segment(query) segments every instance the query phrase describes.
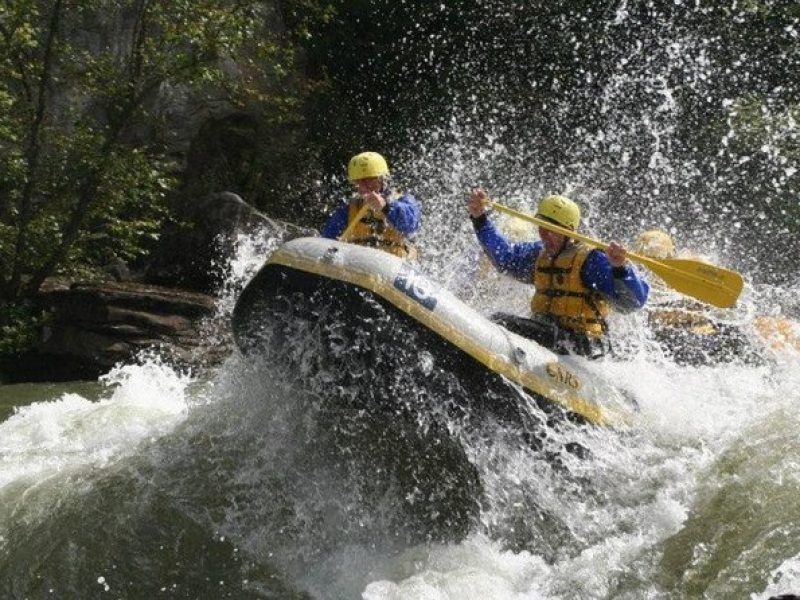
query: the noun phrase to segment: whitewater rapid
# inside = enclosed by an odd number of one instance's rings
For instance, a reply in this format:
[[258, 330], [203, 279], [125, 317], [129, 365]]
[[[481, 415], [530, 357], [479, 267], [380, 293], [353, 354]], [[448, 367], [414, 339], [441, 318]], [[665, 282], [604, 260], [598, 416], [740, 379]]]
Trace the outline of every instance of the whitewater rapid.
[[[640, 407], [640, 419], [627, 430], [590, 429], [579, 433], [590, 459], [563, 454], [558, 465], [504, 441], [474, 442], [467, 453], [480, 474], [485, 493], [479, 525], [463, 541], [446, 544], [423, 543], [405, 547], [382, 530], [393, 508], [391, 497], [377, 515], [362, 511], [355, 488], [336, 470], [313, 462], [316, 425], [302, 407], [320, 391], [307, 390], [297, 376], [233, 355], [214, 372], [180, 373], [152, 357], [117, 367], [99, 381], [92, 394], [65, 393], [20, 406], [0, 426], [0, 565], [9, 590], [83, 596], [103, 592], [129, 598], [148, 590], [201, 597], [211, 588], [231, 597], [310, 593], [315, 598], [407, 599], [486, 598], [504, 599], [746, 597], [763, 600], [774, 594], [800, 589], [800, 516], [795, 499], [800, 491], [800, 462], [795, 442], [800, 356], [778, 352], [764, 365], [677, 366], [650, 349], [627, 361], [601, 360], [590, 367], [634, 395]], [[227, 318], [240, 287], [264, 257], [265, 246], [244, 240], [217, 318]], [[551, 440], [554, 449], [577, 434], [569, 430]], [[32, 571], [25, 555], [46, 557]]]

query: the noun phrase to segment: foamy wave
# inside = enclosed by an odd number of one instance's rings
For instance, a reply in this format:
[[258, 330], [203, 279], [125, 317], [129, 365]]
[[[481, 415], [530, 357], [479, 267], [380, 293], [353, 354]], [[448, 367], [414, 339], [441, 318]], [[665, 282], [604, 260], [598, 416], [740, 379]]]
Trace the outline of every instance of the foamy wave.
[[12, 416], [0, 424], [0, 490], [16, 482], [26, 481], [32, 483], [65, 470], [100, 467], [117, 458], [132, 453], [141, 442], [166, 434], [185, 418], [188, 408], [186, 391], [191, 379], [158, 362], [151, 362], [141, 365], [128, 365], [117, 367], [100, 379], [103, 388], [100, 401], [93, 401], [79, 394], [67, 393], [56, 399], [17, 408]]

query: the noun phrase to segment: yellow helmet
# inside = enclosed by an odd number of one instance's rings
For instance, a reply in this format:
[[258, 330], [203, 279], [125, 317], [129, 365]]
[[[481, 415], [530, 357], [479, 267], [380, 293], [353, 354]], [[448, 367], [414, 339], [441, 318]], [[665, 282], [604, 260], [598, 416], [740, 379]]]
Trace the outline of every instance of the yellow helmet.
[[539, 203], [536, 216], [548, 219], [564, 227], [576, 230], [580, 222], [580, 209], [576, 203], [567, 197], [558, 195], [548, 195], [542, 199]]
[[634, 248], [635, 252], [644, 256], [658, 259], [671, 258], [675, 256], [675, 246], [674, 242], [669, 234], [661, 230], [649, 230], [640, 234], [637, 239]]
[[363, 152], [352, 157], [349, 162], [348, 167], [348, 179], [352, 182], [362, 179], [377, 177], [381, 177], [389, 173], [387, 162], [382, 155], [374, 152]]

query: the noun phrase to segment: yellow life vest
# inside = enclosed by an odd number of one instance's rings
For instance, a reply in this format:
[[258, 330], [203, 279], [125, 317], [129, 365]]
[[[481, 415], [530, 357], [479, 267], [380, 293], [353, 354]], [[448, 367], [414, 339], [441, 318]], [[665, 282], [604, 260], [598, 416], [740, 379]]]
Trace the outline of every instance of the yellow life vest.
[[[386, 216], [382, 211], [376, 211], [369, 209], [359, 222], [354, 225], [348, 240], [351, 243], [379, 248], [402, 258], [414, 258], [417, 251], [401, 232], [396, 229], [387, 221]], [[348, 226], [353, 222], [362, 206], [357, 202], [350, 202], [348, 212]]]
[[536, 290], [531, 302], [531, 308], [534, 313], [553, 315], [561, 326], [572, 331], [596, 337], [603, 336], [607, 330], [606, 318], [609, 313], [608, 302], [598, 293], [591, 290], [584, 285], [580, 273], [591, 249], [582, 244], [569, 244], [553, 260], [546, 257], [544, 250], [540, 251], [534, 266], [533, 281]]

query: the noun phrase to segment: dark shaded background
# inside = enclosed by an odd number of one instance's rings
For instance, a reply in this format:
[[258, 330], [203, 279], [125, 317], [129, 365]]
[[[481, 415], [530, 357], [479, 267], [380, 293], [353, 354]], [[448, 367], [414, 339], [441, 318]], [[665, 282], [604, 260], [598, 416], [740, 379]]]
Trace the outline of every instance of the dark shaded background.
[[[342, 187], [343, 166], [351, 154], [367, 148], [386, 153], [400, 181], [430, 194], [453, 167], [453, 147], [472, 153], [481, 146], [493, 147], [484, 159], [472, 159], [460, 179], [490, 184], [494, 192], [581, 190], [605, 235], [626, 239], [648, 225], [671, 229], [683, 243], [725, 256], [729, 264], [770, 282], [796, 281], [800, 141], [797, 126], [800, 81], [798, 43], [800, 8], [793, 2], [756, 2], [734, 8], [715, 2], [562, 1], [558, 2], [468, 1], [441, 3], [365, 0], [329, 2], [335, 17], [308, 21], [308, 12], [287, 4], [284, 15], [290, 30], [305, 29], [294, 41], [303, 48], [305, 78], [321, 84], [305, 103], [305, 151], [300, 160], [314, 159], [313, 175], [301, 174], [285, 197], [299, 199], [292, 207], [273, 211], [318, 226]], [[254, 199], [259, 206], [269, 206], [267, 195]]]

